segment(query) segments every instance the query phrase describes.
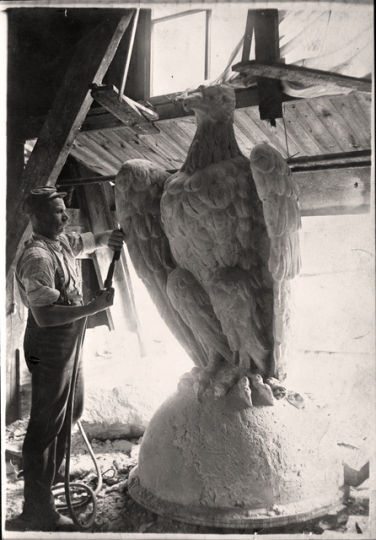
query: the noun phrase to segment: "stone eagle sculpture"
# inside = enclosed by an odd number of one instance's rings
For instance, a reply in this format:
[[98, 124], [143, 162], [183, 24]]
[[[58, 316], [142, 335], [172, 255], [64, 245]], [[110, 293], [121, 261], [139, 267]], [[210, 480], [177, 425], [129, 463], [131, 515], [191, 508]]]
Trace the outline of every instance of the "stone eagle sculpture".
[[196, 113], [197, 130], [181, 170], [172, 175], [148, 160], [135, 159], [124, 162], [116, 178], [115, 194], [118, 218], [127, 237], [128, 250], [133, 264], [164, 320], [191, 357], [196, 367], [181, 379], [181, 384], [193, 384], [200, 400], [210, 388], [219, 399], [235, 386], [246, 405], [271, 405], [284, 391], [280, 382], [284, 377], [290, 322], [290, 281], [300, 270], [299, 230], [301, 223], [297, 190], [293, 183], [291, 171], [280, 153], [266, 143], [254, 146], [249, 159], [242, 154], [236, 141], [234, 127], [235, 91], [227, 85], [222, 85], [201, 87], [182, 96], [184, 109]]

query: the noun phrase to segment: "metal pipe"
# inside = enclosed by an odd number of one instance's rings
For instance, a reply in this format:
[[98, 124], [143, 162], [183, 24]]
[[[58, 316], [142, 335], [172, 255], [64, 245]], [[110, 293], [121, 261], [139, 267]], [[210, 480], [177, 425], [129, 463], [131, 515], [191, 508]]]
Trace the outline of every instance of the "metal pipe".
[[132, 30], [129, 47], [127, 55], [126, 62], [124, 70], [123, 77], [119, 93], [119, 101], [121, 102], [128, 74], [131, 56], [132, 54], [135, 38], [136, 31], [139, 17], [140, 8], [137, 8], [135, 12], [132, 28]]

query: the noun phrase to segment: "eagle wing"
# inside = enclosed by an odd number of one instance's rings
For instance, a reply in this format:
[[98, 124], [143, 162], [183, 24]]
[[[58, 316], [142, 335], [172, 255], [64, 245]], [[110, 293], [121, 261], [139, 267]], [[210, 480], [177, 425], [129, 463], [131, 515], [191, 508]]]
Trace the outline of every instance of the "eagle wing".
[[271, 243], [268, 266], [274, 280], [280, 282], [286, 279], [290, 279], [298, 275], [301, 264], [299, 244], [299, 235], [298, 231], [301, 227], [301, 221], [297, 187], [293, 183], [291, 171], [286, 162], [279, 152], [267, 144], [261, 144], [254, 147], [250, 155], [251, 168], [258, 195], [263, 204], [264, 216], [268, 233]]
[[168, 277], [176, 268], [176, 264], [171, 253], [169, 242], [163, 230], [160, 218], [160, 200], [163, 192], [164, 184], [169, 175], [164, 169], [147, 160], [141, 159], [133, 159], [124, 163], [117, 174], [115, 181], [115, 195], [118, 220], [127, 237], [127, 248], [134, 268], [146, 287], [162, 318], [197, 366], [202, 367], [207, 364], [207, 356], [201, 344], [173, 306], [166, 291]]
[[273, 291], [274, 295], [273, 320], [274, 352], [273, 350], [274, 372], [278, 378], [283, 379], [285, 375], [284, 365], [292, 347], [291, 340], [291, 325], [292, 289], [290, 280], [299, 274], [301, 263], [299, 240], [299, 230], [301, 226], [301, 220], [298, 193], [297, 188], [294, 184], [291, 171], [281, 154], [267, 144], [262, 144], [254, 147], [250, 155], [251, 169], [258, 195], [263, 205], [263, 211], [268, 235], [270, 239], [270, 247], [268, 267], [274, 279]]

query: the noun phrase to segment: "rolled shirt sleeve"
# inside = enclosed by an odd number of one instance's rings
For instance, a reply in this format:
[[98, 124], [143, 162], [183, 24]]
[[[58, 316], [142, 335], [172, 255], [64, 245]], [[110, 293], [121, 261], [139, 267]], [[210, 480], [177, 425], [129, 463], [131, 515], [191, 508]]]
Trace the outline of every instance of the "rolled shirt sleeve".
[[65, 235], [71, 247], [73, 253], [75, 257], [77, 257], [83, 254], [89, 254], [95, 251], [96, 248], [94, 235], [90, 232], [78, 234], [73, 232]]
[[54, 242], [34, 234], [34, 240], [49, 244], [48, 249], [37, 245], [28, 247], [19, 261], [16, 271], [16, 277], [22, 301], [26, 307], [35, 307], [53, 304], [59, 299], [60, 293], [55, 284], [55, 277], [57, 265], [57, 259], [59, 259], [65, 275], [68, 293], [73, 287], [80, 291], [80, 286], [76, 271], [75, 258], [86, 253], [92, 253], [96, 248], [94, 235], [90, 232], [79, 234], [75, 233], [61, 234], [57, 249]]
[[[23, 259], [20, 264], [16, 275], [20, 288], [22, 298], [27, 307], [38, 307], [52, 304], [58, 300], [60, 293], [55, 287], [55, 268], [50, 258], [45, 256], [45, 250], [31, 250]], [[43, 255], [38, 251], [44, 251]]]

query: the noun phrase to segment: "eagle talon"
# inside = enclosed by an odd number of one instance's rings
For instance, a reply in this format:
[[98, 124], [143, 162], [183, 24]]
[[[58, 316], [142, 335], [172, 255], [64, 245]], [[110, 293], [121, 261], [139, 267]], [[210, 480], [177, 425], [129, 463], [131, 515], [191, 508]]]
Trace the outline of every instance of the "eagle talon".
[[264, 382], [272, 389], [272, 391], [274, 398], [278, 400], [286, 397], [287, 389], [282, 385], [278, 379], [271, 377]]
[[273, 393], [271, 387], [263, 382], [261, 375], [257, 374], [250, 376], [250, 380], [252, 389], [252, 396], [253, 402], [255, 406], [274, 406], [274, 400]]

